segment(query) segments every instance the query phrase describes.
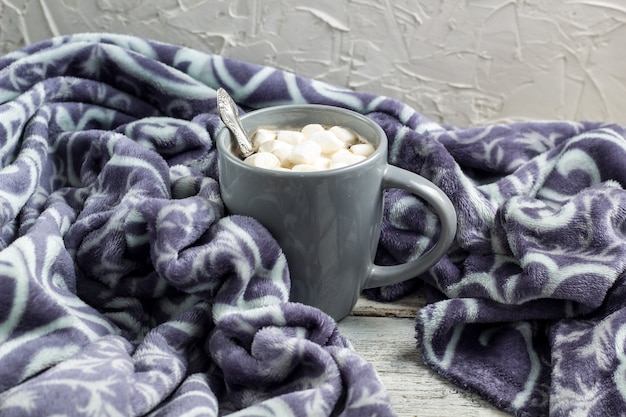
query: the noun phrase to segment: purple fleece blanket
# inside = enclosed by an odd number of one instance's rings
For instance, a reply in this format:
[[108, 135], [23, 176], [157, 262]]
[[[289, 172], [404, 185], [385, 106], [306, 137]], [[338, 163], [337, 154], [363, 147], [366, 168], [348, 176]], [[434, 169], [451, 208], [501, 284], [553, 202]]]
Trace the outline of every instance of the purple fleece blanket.
[[[389, 301], [425, 285], [430, 300], [416, 320], [417, 347], [430, 367], [461, 387], [477, 392], [500, 408], [518, 416], [617, 416], [626, 413], [626, 192], [626, 142], [622, 126], [595, 123], [533, 122], [466, 128], [445, 127], [432, 122], [399, 101], [369, 94], [357, 93], [279, 71], [188, 49], [127, 36], [84, 34], [37, 43], [0, 58], [0, 416], [47, 415], [179, 415], [382, 416], [394, 414], [374, 368], [355, 353], [330, 318], [314, 308], [288, 302], [289, 274], [283, 254], [271, 236], [254, 219], [227, 215], [220, 199], [213, 137], [222, 125], [216, 113], [215, 89], [223, 86], [246, 111], [276, 104], [311, 102], [341, 106], [366, 114], [382, 126], [390, 139], [390, 162], [425, 176], [449, 195], [459, 214], [458, 234], [453, 248], [430, 272], [405, 283], [369, 291], [369, 296]], [[377, 262], [391, 265], [422, 254], [437, 234], [435, 217], [423, 202], [397, 189], [386, 192], [384, 222]]]

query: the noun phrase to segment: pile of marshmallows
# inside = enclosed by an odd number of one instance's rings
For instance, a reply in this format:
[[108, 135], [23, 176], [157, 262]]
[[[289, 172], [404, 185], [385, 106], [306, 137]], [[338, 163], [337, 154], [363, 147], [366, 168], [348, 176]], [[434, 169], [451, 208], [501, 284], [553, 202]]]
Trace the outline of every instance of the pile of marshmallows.
[[375, 151], [375, 147], [349, 129], [339, 126], [327, 128], [319, 124], [308, 124], [300, 130], [277, 129], [261, 128], [256, 130], [252, 137], [253, 147], [258, 151], [247, 158], [243, 161], [253, 166], [276, 170], [284, 170], [304, 172], [318, 171], [343, 167], [361, 161]]

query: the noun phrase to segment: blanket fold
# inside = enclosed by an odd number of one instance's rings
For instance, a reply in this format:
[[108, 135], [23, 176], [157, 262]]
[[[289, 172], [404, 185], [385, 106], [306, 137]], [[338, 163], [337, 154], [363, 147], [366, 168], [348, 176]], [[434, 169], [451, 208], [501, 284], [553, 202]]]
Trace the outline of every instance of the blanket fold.
[[[372, 94], [358, 93], [286, 72], [173, 45], [116, 34], [77, 34], [33, 44], [0, 58], [0, 415], [226, 415], [337, 416], [394, 415], [387, 395], [372, 365], [356, 354], [331, 318], [314, 308], [289, 301], [289, 268], [279, 245], [255, 219], [227, 214], [220, 197], [214, 137], [222, 125], [216, 111], [216, 89], [223, 86], [245, 111], [287, 103], [318, 103], [343, 107], [365, 114], [382, 126], [389, 139], [389, 162], [428, 178], [450, 197], [458, 213], [458, 235], [449, 253], [428, 272], [407, 282], [365, 292], [372, 298], [391, 301], [424, 286], [429, 301], [416, 318], [417, 346], [427, 364], [452, 382], [479, 394], [501, 409], [518, 416], [620, 416], [626, 409], [624, 293], [626, 142], [622, 125], [584, 122], [537, 121], [464, 128], [438, 125], [399, 101]], [[424, 202], [402, 190], [390, 189], [385, 192], [384, 217], [377, 263], [394, 264], [418, 257], [432, 245], [439, 231], [436, 217]]]

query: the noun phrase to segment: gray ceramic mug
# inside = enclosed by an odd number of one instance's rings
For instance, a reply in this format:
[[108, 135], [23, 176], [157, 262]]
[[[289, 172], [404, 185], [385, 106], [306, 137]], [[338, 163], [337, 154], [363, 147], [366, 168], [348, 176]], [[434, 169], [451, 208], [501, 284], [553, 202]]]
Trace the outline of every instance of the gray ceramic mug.
[[[350, 110], [329, 106], [306, 104], [269, 107], [242, 115], [242, 124], [250, 134], [260, 127], [300, 128], [310, 123], [332, 126], [337, 125], [351, 129], [376, 146], [376, 151], [366, 159], [346, 167], [316, 172], [286, 172], [254, 167], [244, 163], [238, 156], [234, 139], [228, 129], [221, 129], [216, 138], [221, 194], [229, 213], [254, 217], [270, 231], [285, 253], [291, 276], [291, 301], [300, 302], [317, 307], [339, 321], [350, 313], [363, 289], [392, 284], [412, 278], [434, 265], [446, 253], [456, 234], [456, 213], [448, 197], [436, 186], [420, 176], [387, 163], [387, 138], [381, 127], [369, 118]], [[383, 192], [384, 188], [398, 188], [406, 190], [424, 199], [439, 217], [441, 225], [440, 237], [432, 249], [415, 260], [397, 266], [380, 266], [372, 263], [379, 240], [383, 209]]]

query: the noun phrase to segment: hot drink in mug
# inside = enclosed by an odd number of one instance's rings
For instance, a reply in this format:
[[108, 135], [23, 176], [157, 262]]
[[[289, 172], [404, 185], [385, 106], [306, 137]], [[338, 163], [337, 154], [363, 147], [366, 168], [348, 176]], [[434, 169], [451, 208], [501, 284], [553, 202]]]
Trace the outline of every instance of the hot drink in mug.
[[[456, 234], [456, 213], [448, 197], [435, 185], [418, 175], [387, 163], [387, 138], [381, 127], [370, 119], [356, 112], [331, 106], [304, 104], [271, 107], [247, 113], [241, 119], [244, 128], [251, 134], [261, 129], [272, 131], [301, 131], [305, 126], [316, 125], [327, 129], [338, 127], [356, 135], [360, 144], [369, 144], [372, 150], [355, 162], [317, 170], [312, 169], [300, 170], [271, 168], [257, 163], [244, 162], [238, 155], [236, 144], [228, 129], [222, 129], [217, 136], [220, 188], [224, 202], [230, 213], [254, 217], [269, 230], [284, 251], [289, 266], [291, 281], [290, 300], [318, 307], [338, 321], [349, 314], [363, 289], [392, 284], [412, 278], [434, 265], [446, 253]], [[425, 200], [439, 217], [441, 225], [439, 240], [430, 250], [415, 260], [397, 266], [378, 266], [373, 262], [379, 239], [383, 210], [383, 192], [385, 188], [398, 188], [406, 190]], [[292, 169], [298, 160], [296, 156], [289, 164]], [[320, 150], [320, 157], [330, 159]], [[256, 142], [258, 148], [264, 144]]]

